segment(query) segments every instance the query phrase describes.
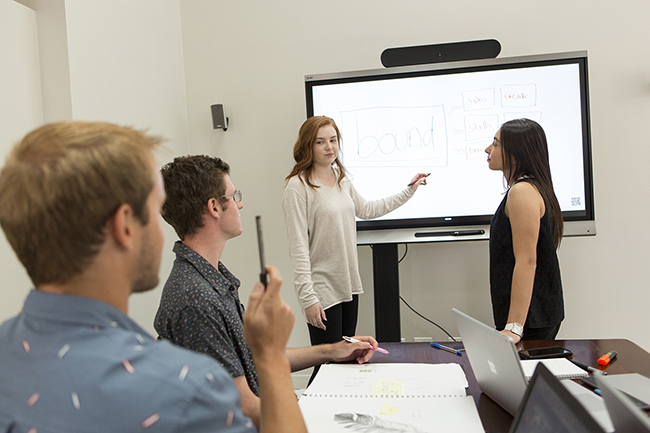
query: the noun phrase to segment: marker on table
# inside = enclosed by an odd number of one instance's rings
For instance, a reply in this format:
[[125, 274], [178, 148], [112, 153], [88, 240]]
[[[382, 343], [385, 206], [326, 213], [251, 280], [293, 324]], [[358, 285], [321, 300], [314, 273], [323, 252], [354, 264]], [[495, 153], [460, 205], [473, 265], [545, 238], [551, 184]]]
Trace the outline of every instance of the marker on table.
[[431, 342], [430, 345], [436, 348], [460, 355], [462, 355], [462, 352], [459, 350], [445, 346], [441, 345], [437, 343]]
[[572, 359], [571, 362], [580, 368], [584, 370], [595, 374], [597, 373], [601, 374], [606, 375], [607, 373], [596, 368], [591, 366], [586, 365]]
[[427, 177], [432, 173], [426, 173], [428, 174], [419, 177], [416, 181], [412, 182], [407, 185], [409, 187], [411, 186], [416, 182], [423, 178]]
[[597, 363], [602, 366], [607, 365], [617, 356], [617, 352], [615, 351], [610, 351], [598, 359]]
[[[349, 337], [345, 336], [341, 337], [346, 341], [353, 343], [355, 343], [362, 342], [362, 341]], [[379, 347], [378, 346], [375, 350], [381, 353], [385, 354], [389, 354], [390, 353], [386, 350]], [[371, 344], [370, 349], [373, 349], [372, 345]]]

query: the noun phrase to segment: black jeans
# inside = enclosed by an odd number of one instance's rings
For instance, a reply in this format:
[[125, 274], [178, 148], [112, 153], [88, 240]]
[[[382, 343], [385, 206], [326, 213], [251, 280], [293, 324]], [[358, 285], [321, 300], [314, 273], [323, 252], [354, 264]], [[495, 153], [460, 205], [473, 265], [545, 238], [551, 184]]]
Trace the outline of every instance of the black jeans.
[[[355, 335], [358, 315], [358, 295], [352, 295], [352, 301], [340, 303], [325, 310], [325, 314], [327, 319], [324, 323], [326, 331], [308, 324], [309, 333], [312, 346], [323, 344], [336, 343], [342, 340], [342, 336], [351, 336]], [[310, 384], [319, 370], [320, 365], [314, 366], [314, 371], [309, 381]]]

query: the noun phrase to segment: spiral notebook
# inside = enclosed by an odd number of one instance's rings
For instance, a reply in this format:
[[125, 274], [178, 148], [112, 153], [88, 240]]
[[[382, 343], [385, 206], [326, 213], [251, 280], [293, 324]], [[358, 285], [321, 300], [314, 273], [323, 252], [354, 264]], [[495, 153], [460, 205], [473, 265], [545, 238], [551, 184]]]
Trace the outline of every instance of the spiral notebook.
[[527, 380], [529, 381], [533, 375], [536, 367], [538, 363], [543, 363], [556, 378], [561, 379], [577, 379], [581, 377], [586, 377], [590, 374], [584, 370], [578, 367], [567, 359], [565, 358], [549, 358], [551, 359], [529, 360], [522, 360], [520, 361], [522, 368]]
[[473, 398], [466, 393], [468, 383], [460, 364], [328, 364], [322, 366], [313, 382], [305, 391], [300, 399], [299, 404], [308, 429], [311, 433], [363, 431], [374, 432], [395, 431], [428, 432], [453, 430], [467, 432], [484, 432]]

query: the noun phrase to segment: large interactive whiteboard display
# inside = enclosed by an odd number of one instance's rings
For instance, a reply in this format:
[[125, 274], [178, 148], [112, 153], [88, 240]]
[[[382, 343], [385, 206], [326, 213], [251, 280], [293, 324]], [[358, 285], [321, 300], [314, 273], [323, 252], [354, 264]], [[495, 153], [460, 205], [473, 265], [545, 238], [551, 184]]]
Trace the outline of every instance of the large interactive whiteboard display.
[[485, 149], [502, 123], [514, 118], [530, 118], [540, 123], [547, 135], [554, 186], [565, 220], [567, 235], [595, 235], [589, 116], [587, 62], [586, 52], [475, 61], [401, 68], [306, 76], [307, 115], [327, 115], [335, 120], [342, 134], [341, 157], [357, 190], [367, 199], [379, 198], [401, 191], [417, 172], [431, 173], [426, 187], [422, 187], [408, 203], [395, 211], [377, 220], [357, 222], [361, 243], [394, 242], [396, 238], [386, 235], [386, 230], [401, 231], [400, 242], [416, 241], [413, 234], [427, 229], [487, 225], [502, 199], [505, 188], [502, 173], [489, 171]]

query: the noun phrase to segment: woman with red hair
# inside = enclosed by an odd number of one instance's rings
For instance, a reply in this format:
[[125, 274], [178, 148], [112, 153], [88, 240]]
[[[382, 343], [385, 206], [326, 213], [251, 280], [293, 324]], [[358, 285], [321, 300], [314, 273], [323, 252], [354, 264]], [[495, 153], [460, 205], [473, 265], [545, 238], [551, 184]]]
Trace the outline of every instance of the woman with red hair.
[[339, 158], [340, 132], [333, 119], [322, 116], [308, 118], [301, 127], [293, 151], [296, 164], [286, 179], [287, 183], [283, 198], [283, 205], [288, 233], [290, 252], [293, 264], [295, 289], [307, 320], [312, 345], [339, 342], [343, 335], [354, 335], [356, 327], [358, 306], [358, 294], [363, 292], [358, 269], [355, 216], [364, 219], [377, 218], [394, 210], [410, 199], [421, 184], [426, 184], [426, 175], [421, 173], [415, 176], [409, 186], [399, 193], [383, 199], [368, 201], [359, 195], [352, 184]]

